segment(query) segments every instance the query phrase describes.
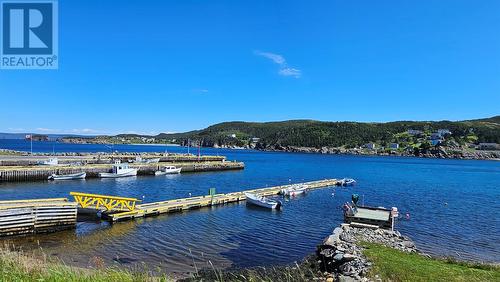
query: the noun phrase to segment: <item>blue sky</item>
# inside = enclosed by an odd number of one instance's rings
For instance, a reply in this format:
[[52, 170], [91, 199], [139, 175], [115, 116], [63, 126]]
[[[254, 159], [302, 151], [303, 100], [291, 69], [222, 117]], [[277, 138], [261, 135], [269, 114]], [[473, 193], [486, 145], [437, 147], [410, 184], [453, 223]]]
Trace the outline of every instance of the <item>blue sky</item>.
[[0, 70], [0, 132], [13, 132], [111, 134], [129, 132], [145, 133], [176, 132], [202, 128], [222, 121], [271, 121], [293, 119], [313, 119], [330, 121], [457, 120], [486, 117], [500, 114], [500, 1], [431, 0], [427, 1], [190, 1], [123, 1], [61, 0], [59, 4], [59, 70]]

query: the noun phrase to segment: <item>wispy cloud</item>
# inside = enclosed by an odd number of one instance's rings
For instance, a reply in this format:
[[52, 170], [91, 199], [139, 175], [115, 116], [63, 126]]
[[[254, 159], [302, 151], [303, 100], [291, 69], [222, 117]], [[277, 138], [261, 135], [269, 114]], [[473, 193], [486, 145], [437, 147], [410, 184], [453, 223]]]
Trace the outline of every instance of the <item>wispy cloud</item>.
[[296, 78], [300, 78], [301, 74], [301, 70], [295, 68], [291, 68], [287, 67], [279, 70], [279, 74], [285, 76], [292, 76]]
[[22, 132], [27, 131], [23, 128], [8, 128], [8, 131], [13, 132], [19, 132], [24, 133]]
[[101, 133], [101, 131], [93, 129], [85, 128], [83, 129], [72, 129], [71, 132], [77, 134], [94, 134]]
[[204, 94], [209, 92], [209, 90], [207, 89], [203, 89], [203, 88], [201, 89], [193, 89], [194, 93], [195, 92]]
[[269, 52], [264, 52], [260, 51], [256, 50], [258, 51], [254, 51], [254, 54], [258, 56], [264, 57], [270, 60], [274, 63], [278, 65], [279, 65], [280, 69], [279, 68], [278, 74], [282, 75], [283, 76], [291, 76], [295, 78], [300, 78], [302, 73], [300, 69], [289, 67], [285, 59], [282, 55]]
[[58, 129], [44, 128], [39, 128], [41, 127], [34, 129], [39, 132], [50, 133], [58, 132], [62, 131]]

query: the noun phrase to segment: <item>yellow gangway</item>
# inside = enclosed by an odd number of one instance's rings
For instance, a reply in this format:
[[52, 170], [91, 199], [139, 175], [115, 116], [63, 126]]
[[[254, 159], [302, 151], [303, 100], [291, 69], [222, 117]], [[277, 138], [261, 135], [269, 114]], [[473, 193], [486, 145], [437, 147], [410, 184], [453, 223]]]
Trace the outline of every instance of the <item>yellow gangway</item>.
[[134, 211], [136, 208], [136, 203], [141, 201], [135, 198], [118, 197], [114, 196], [94, 194], [83, 193], [77, 192], [70, 192], [70, 195], [72, 195], [77, 203], [83, 208], [95, 209], [99, 210], [112, 211]]

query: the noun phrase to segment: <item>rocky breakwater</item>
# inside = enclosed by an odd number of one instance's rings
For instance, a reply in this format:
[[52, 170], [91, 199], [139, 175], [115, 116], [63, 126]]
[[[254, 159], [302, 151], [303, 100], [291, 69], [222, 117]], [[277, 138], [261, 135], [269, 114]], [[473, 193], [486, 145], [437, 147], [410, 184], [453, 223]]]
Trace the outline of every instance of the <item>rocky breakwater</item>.
[[366, 281], [371, 281], [366, 277], [372, 263], [363, 255], [363, 247], [358, 243], [363, 242], [377, 243], [406, 252], [418, 252], [413, 241], [409, 238], [400, 234], [398, 231], [354, 227], [348, 224], [342, 224], [341, 226], [334, 229], [333, 234], [326, 238], [324, 242], [318, 246], [316, 254], [321, 271], [328, 273], [327, 276], [327, 281]]

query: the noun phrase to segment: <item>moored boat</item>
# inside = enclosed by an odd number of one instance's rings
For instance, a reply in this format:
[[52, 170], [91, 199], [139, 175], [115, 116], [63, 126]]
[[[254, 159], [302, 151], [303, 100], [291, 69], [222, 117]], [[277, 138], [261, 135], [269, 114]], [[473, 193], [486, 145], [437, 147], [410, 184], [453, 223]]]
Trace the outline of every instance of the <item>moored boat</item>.
[[160, 158], [143, 159], [142, 157], [138, 156], [137, 156], [134, 162], [137, 163], [146, 163], [144, 164], [158, 163], [160, 162]]
[[179, 174], [181, 172], [182, 168], [178, 168], [174, 166], [166, 166], [162, 168], [164, 169], [155, 172], [155, 175], [160, 175], [175, 174]]
[[277, 210], [281, 209], [282, 203], [279, 201], [269, 199], [265, 197], [250, 193], [245, 193], [246, 199], [248, 204], [249, 203], [258, 206], [270, 209], [277, 209]]
[[112, 172], [103, 173], [99, 173], [99, 177], [104, 178], [115, 178], [132, 176], [136, 176], [137, 174], [137, 169], [131, 168], [129, 168], [129, 164], [117, 162], [113, 165]]
[[70, 180], [85, 179], [86, 177], [86, 172], [81, 172], [79, 173], [70, 174], [62, 175], [53, 174], [47, 178], [50, 180]]
[[356, 184], [356, 181], [354, 179], [350, 178], [344, 178], [339, 181], [337, 185], [342, 186], [352, 186]]
[[54, 166], [58, 165], [58, 158], [49, 158], [48, 160], [42, 161], [37, 164], [39, 165], [43, 165]]
[[292, 185], [291, 187], [284, 189], [281, 190], [280, 193], [281, 194], [285, 196], [290, 196], [292, 197], [297, 196], [303, 194], [307, 192], [308, 186], [306, 185]]

